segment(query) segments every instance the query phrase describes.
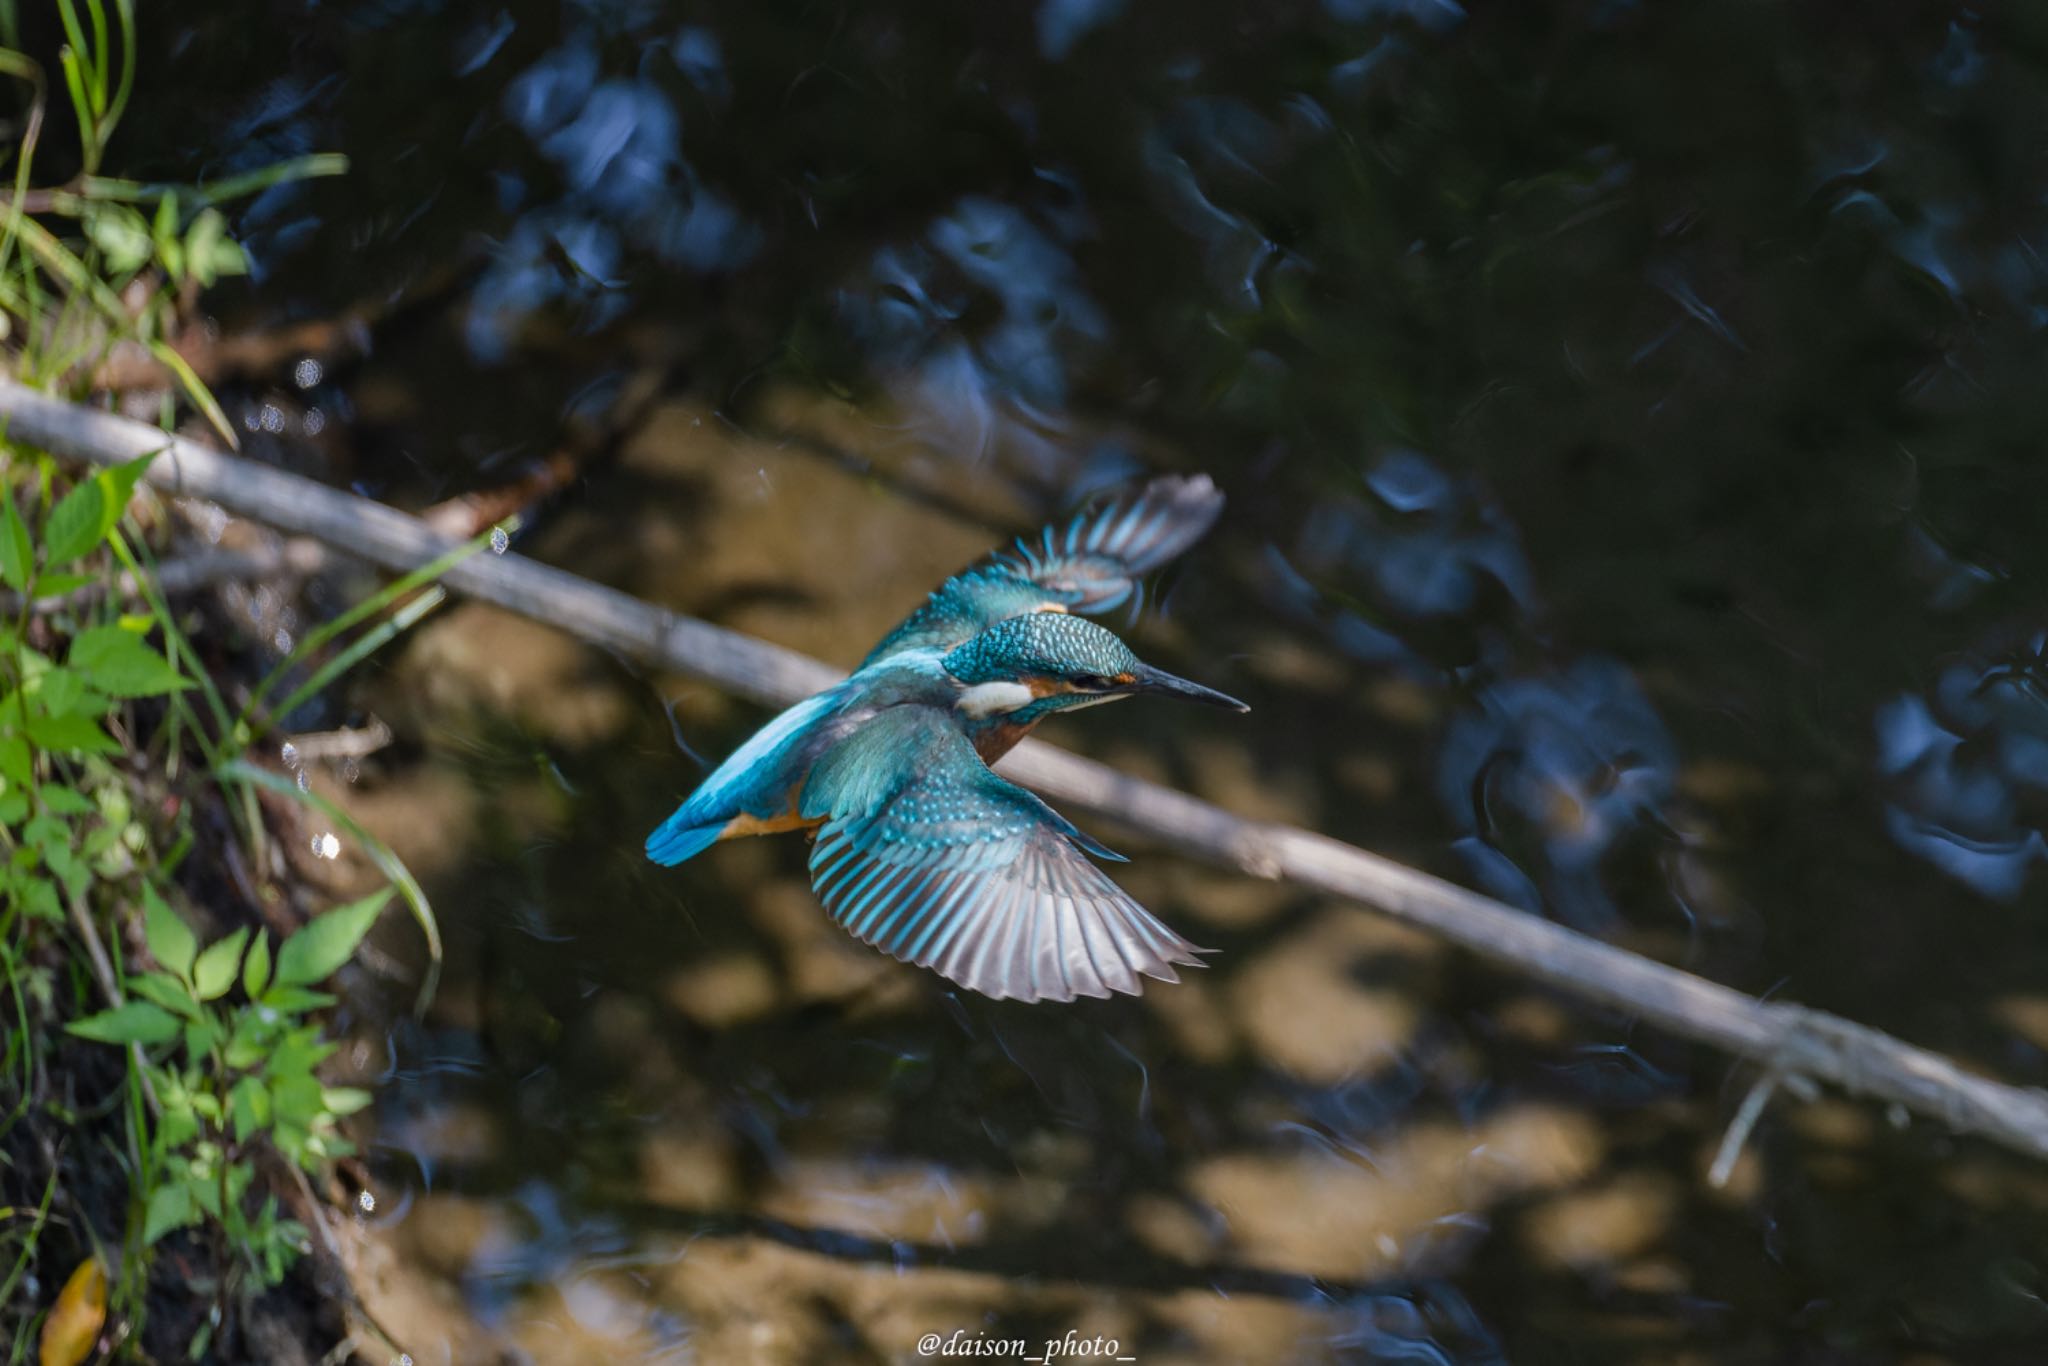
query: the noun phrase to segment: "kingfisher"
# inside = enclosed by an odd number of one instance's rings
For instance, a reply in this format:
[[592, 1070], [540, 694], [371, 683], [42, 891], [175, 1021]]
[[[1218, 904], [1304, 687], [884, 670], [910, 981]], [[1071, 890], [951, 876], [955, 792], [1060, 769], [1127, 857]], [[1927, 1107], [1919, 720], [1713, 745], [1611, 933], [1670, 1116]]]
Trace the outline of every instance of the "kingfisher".
[[808, 871], [829, 917], [875, 948], [995, 999], [1066, 1001], [1140, 991], [1145, 977], [1176, 983], [1175, 966], [1198, 966], [1201, 950], [1169, 929], [1115, 884], [1089, 857], [1125, 861], [990, 766], [1041, 722], [1055, 714], [1138, 695], [1159, 695], [1245, 711], [1245, 703], [1142, 662], [1117, 635], [1080, 615], [1105, 613], [1141, 594], [1141, 577], [1182, 553], [1213, 526], [1224, 501], [1210, 479], [1202, 475], [1164, 477], [995, 552], [947, 581], [879, 643], [849, 678], [781, 712], [714, 770], [648, 838], [645, 851], [656, 864], [677, 865], [723, 839], [796, 830], [813, 832]]

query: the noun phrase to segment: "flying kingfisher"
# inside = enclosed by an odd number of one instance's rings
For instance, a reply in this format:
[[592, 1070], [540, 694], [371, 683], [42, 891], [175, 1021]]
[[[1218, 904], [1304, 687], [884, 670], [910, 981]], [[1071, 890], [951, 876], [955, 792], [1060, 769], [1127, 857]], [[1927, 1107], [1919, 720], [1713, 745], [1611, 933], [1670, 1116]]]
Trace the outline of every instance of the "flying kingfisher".
[[1207, 476], [1166, 477], [996, 553], [943, 584], [842, 682], [782, 712], [718, 767], [646, 841], [647, 856], [661, 865], [678, 865], [721, 839], [801, 829], [816, 831], [809, 863], [814, 888], [833, 920], [878, 949], [995, 999], [1057, 1000], [1140, 992], [1142, 976], [1177, 982], [1174, 965], [1198, 965], [1197, 950], [1137, 904], [1086, 856], [1123, 860], [989, 766], [1050, 715], [1142, 693], [1176, 697], [1246, 711], [1245, 703], [1142, 663], [1115, 634], [1074, 614], [1108, 612], [1140, 591], [1139, 578], [1186, 550], [1214, 524], [1224, 500]]

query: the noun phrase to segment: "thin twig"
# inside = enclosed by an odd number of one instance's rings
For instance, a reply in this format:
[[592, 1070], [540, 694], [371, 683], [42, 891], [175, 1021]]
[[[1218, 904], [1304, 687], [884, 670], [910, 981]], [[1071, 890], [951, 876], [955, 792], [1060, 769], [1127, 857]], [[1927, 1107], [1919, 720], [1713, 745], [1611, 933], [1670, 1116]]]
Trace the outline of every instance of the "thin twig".
[[[1893, 1103], [2048, 1160], [2048, 1092], [2011, 1086], [1966, 1072], [1950, 1059], [1841, 1018], [1780, 1002], [1766, 1002], [1517, 910], [1453, 884], [1310, 831], [1238, 817], [1213, 804], [1029, 740], [1002, 765], [1011, 777], [1207, 861], [1345, 897], [1427, 931], [1534, 980], [1758, 1063], [1781, 1078], [1805, 1075]], [[169, 492], [213, 500], [247, 517], [323, 541], [391, 569], [411, 570], [450, 550], [456, 542], [404, 513], [269, 467], [221, 454], [138, 423], [56, 400], [0, 381], [0, 408], [10, 438], [71, 458], [105, 465], [164, 450], [148, 471], [149, 482]], [[648, 663], [687, 673], [768, 704], [787, 705], [843, 676], [802, 654], [679, 615], [519, 556], [473, 556], [447, 572], [446, 585]]]
[[[163, 561], [156, 576], [159, 589], [167, 597], [183, 595], [227, 580], [251, 581], [317, 573], [329, 561], [329, 551], [322, 542], [306, 538], [291, 538], [274, 545], [252, 550], [207, 550]], [[38, 597], [30, 606], [39, 615], [88, 606], [109, 595], [125, 600], [139, 598], [142, 592], [134, 574], [125, 570], [111, 580], [83, 585], [66, 593]], [[0, 614], [19, 611], [20, 596], [11, 592], [0, 592]]]
[[286, 736], [280, 749], [292, 751], [283, 758], [288, 767], [297, 767], [305, 763], [324, 760], [363, 758], [380, 750], [392, 741], [393, 733], [387, 724], [373, 716], [368, 725], [358, 728], [340, 728], [326, 731], [298, 733]]
[[[338, 1280], [345, 1311], [371, 1332], [393, 1356], [393, 1360], [413, 1360], [369, 1308], [356, 1288], [349, 1262], [327, 1221], [327, 1211], [333, 1208], [316, 1193], [302, 1168], [272, 1150], [269, 1157], [286, 1171], [303, 1203], [304, 1221], [315, 1236], [318, 1252], [323, 1255], [328, 1269]], [[352, 1329], [350, 1339], [359, 1336]], [[333, 1360], [346, 1360], [342, 1355]]]
[[1778, 1073], [1766, 1072], [1748, 1091], [1724, 1135], [1708, 1174], [1708, 1183], [1715, 1188], [1725, 1188], [1741, 1151], [1779, 1081]]
[[[118, 982], [111, 961], [82, 897], [66, 886], [66, 897], [73, 925], [85, 945], [92, 973], [109, 1009], [119, 1009], [127, 1002]], [[161, 1116], [161, 1106], [150, 1077], [142, 1044], [131, 1041], [128, 1046], [132, 1065], [141, 1085], [145, 1099], [153, 1116]]]

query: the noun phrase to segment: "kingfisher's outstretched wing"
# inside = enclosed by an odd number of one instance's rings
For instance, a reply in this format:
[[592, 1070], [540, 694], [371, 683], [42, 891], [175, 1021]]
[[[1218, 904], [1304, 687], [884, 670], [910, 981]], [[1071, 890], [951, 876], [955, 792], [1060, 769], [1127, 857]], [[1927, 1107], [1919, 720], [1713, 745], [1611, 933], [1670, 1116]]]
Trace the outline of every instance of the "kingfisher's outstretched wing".
[[1064, 1000], [1140, 992], [1142, 976], [1175, 982], [1174, 964], [1197, 965], [1199, 949], [1174, 934], [1115, 885], [1083, 852], [1116, 858], [1032, 794], [990, 772], [949, 716], [933, 706], [905, 705], [886, 709], [819, 758], [801, 799], [804, 816], [825, 819], [809, 860], [814, 886], [829, 914], [864, 942], [995, 999]]
[[1093, 614], [1111, 610], [1129, 598], [1142, 576], [1184, 552], [1213, 525], [1222, 507], [1223, 497], [1206, 475], [1157, 478], [1133, 494], [1088, 509], [1063, 526], [1047, 526], [1038, 536], [1019, 538], [1011, 550], [993, 552], [986, 562], [949, 579], [914, 613], [890, 632], [863, 662], [863, 666], [904, 650], [922, 647], [953, 648], [1001, 620], [1033, 611], [1062, 610]]

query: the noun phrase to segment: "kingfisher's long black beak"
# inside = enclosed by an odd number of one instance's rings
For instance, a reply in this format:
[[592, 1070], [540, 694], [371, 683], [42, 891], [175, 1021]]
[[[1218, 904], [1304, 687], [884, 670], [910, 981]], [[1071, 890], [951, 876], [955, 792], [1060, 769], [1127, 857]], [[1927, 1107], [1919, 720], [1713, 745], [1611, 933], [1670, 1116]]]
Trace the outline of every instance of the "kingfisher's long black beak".
[[1189, 681], [1142, 663], [1133, 673], [1132, 681], [1124, 687], [1129, 693], [1165, 696], [1227, 708], [1241, 713], [1250, 711], [1248, 705], [1223, 693]]

